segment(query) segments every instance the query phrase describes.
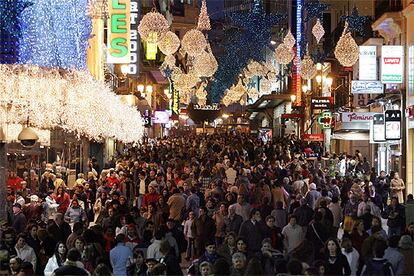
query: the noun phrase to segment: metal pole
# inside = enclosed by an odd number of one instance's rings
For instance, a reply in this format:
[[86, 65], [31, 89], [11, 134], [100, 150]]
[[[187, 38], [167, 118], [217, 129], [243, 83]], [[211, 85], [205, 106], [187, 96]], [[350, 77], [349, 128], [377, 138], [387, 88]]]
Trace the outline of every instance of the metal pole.
[[7, 185], [7, 147], [5, 142], [1, 141], [0, 142], [0, 220], [8, 222], [7, 221], [7, 216], [6, 199], [7, 191], [6, 193]]

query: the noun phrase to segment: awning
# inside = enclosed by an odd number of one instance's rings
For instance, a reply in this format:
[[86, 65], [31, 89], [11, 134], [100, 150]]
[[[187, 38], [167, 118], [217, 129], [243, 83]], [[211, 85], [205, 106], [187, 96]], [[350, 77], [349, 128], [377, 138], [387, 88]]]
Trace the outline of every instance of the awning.
[[352, 131], [348, 132], [335, 132], [331, 137], [331, 139], [344, 140], [349, 140], [356, 141], [354, 140], [361, 141], [369, 141], [369, 132], [357, 132]]
[[169, 84], [169, 83], [168, 79], [163, 76], [160, 71], [156, 70], [158, 71], [150, 71], [151, 75], [156, 83], [159, 84]]

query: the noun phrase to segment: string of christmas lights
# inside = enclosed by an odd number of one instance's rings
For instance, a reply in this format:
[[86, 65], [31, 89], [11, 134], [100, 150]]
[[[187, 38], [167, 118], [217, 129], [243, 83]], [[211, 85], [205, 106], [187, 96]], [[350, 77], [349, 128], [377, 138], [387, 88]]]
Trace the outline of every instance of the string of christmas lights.
[[140, 114], [135, 107], [131, 107], [122, 103], [120, 97], [114, 93], [102, 82], [94, 80], [92, 76], [85, 71], [67, 70], [69, 71], [53, 68], [46, 68], [30, 65], [10, 65], [0, 64], [0, 109], [7, 109], [6, 123], [23, 124], [29, 117], [31, 125], [43, 129], [51, 129], [58, 127], [70, 132], [85, 136], [91, 139], [99, 140], [108, 137], [117, 139], [126, 143], [133, 143], [141, 140], [144, 130], [143, 122]]

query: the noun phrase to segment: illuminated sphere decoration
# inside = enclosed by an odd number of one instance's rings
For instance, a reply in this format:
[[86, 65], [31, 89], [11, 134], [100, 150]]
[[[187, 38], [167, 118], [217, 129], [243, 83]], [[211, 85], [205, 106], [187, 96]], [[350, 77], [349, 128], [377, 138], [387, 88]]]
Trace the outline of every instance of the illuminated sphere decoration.
[[302, 60], [300, 64], [301, 64], [301, 70], [300, 70], [302, 78], [306, 79], [310, 79], [314, 77], [314, 76], [317, 72], [317, 70], [316, 66], [311, 58], [307, 53]]
[[324, 36], [325, 32], [325, 31], [320, 21], [320, 19], [317, 19], [317, 21], [313, 27], [312, 29], [312, 33], [316, 39], [316, 40], [318, 44], [323, 36]]
[[276, 59], [280, 64], [286, 65], [290, 63], [294, 57], [294, 53], [291, 47], [289, 47], [283, 43], [277, 47], [275, 51]]
[[166, 18], [162, 14], [155, 11], [151, 11], [144, 15], [140, 22], [138, 27], [138, 31], [142, 39], [147, 42], [152, 43], [156, 43], [162, 40], [164, 36], [169, 30], [169, 24]]
[[193, 67], [196, 74], [200, 77], [209, 77], [213, 76], [216, 71], [217, 71], [218, 65], [217, 61], [212, 53], [206, 52], [208, 51], [204, 51], [199, 55], [194, 58], [194, 60]]
[[283, 42], [288, 48], [292, 48], [295, 45], [296, 41], [290, 30], [289, 30], [287, 34], [284, 39], [284, 42]]
[[344, 30], [335, 48], [335, 49], [334, 53], [336, 58], [340, 63], [341, 65], [346, 66], [353, 66], [357, 61], [359, 57], [359, 48], [348, 29], [348, 22], [346, 22], [345, 25]]
[[158, 46], [161, 52], [166, 55], [172, 55], [175, 53], [176, 53], [180, 46], [180, 40], [178, 36], [174, 33], [170, 31], [168, 31], [164, 36], [158, 43]]
[[195, 29], [191, 29], [193, 30], [188, 31], [184, 36], [181, 43], [183, 50], [191, 56], [196, 56], [202, 54], [203, 52], [206, 48], [208, 43], [205, 37], [201, 31]]

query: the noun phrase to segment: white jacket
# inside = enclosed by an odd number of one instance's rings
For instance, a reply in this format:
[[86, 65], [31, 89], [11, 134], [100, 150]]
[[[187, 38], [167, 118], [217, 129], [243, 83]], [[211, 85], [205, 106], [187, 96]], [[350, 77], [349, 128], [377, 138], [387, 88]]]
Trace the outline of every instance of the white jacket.
[[36, 269], [36, 263], [37, 261], [35, 252], [34, 252], [33, 248], [26, 244], [23, 248], [19, 249], [16, 246], [15, 249], [17, 253], [17, 256], [21, 259], [26, 262], [30, 262], [32, 264], [34, 272]]
[[44, 270], [44, 275], [47, 276], [51, 276], [55, 269], [59, 268], [59, 266], [57, 262], [57, 259], [55, 255], [51, 256], [48, 261]]

